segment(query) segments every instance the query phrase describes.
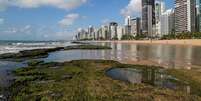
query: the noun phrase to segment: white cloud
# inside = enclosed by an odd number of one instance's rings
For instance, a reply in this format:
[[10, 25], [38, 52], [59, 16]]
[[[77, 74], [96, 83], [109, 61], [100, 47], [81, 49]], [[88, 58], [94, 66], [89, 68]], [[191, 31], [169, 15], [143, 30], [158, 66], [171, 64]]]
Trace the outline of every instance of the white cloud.
[[2, 18], [0, 18], [0, 25], [4, 24], [4, 19]]
[[108, 19], [104, 19], [100, 22], [103, 24], [107, 24], [112, 20]]
[[77, 31], [79, 32], [84, 28], [77, 28]]
[[25, 29], [27, 29], [31, 28], [31, 25], [27, 25], [26, 24]]
[[5, 30], [4, 29], [4, 33], [9, 34], [14, 34], [18, 32], [18, 29], [16, 28], [9, 28]]
[[51, 32], [47, 33], [44, 34], [43, 32], [42, 37], [46, 39], [49, 39], [58, 40], [56, 39], [61, 40], [59, 39], [63, 40], [67, 40], [70, 39], [68, 40], [72, 39], [72, 35], [73, 37], [72, 33], [75, 33], [71, 31], [59, 31], [55, 32]]
[[8, 4], [8, 0], [0, 0], [0, 11], [4, 11], [6, 8]]
[[66, 27], [72, 25], [73, 25], [74, 22], [79, 18], [80, 18], [80, 15], [75, 13], [71, 13], [73, 14], [69, 14], [65, 16], [65, 18], [60, 21], [59, 20], [59, 25], [63, 26], [61, 27]]
[[24, 33], [30, 33], [32, 29], [31, 30], [31, 25], [27, 25], [25, 26], [21, 28], [20, 28], [19, 32]]
[[139, 15], [139, 14], [141, 11], [141, 1], [143, 0], [130, 0], [129, 4], [124, 8], [121, 10], [121, 14], [124, 16], [128, 16]]
[[0, 0], [0, 9], [2, 9], [8, 6], [15, 6], [23, 8], [35, 8], [43, 6], [50, 6], [62, 9], [66, 9], [66, 10], [75, 8], [87, 2], [87, 0]]
[[26, 26], [14, 27], [10, 27], [6, 28], [3, 32], [7, 34], [30, 34], [32, 30], [32, 29], [31, 25], [24, 25]]

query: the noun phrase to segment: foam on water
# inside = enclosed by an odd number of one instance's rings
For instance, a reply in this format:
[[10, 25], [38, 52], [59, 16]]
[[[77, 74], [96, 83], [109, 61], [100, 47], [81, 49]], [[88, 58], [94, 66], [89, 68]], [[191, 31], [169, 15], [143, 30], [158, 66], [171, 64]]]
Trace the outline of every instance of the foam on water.
[[70, 45], [70, 43], [68, 42], [0, 42], [0, 54], [9, 53], [16, 53], [20, 51], [27, 50], [38, 49], [45, 48], [49, 48], [62, 47]]

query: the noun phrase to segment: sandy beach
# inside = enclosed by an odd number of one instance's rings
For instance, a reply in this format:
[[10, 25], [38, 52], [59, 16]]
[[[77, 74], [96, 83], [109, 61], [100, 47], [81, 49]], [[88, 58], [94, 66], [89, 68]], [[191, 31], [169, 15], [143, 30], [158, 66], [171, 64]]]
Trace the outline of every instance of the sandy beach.
[[94, 41], [97, 42], [107, 42], [122, 43], [132, 43], [147, 44], [161, 44], [176, 45], [188, 45], [197, 46], [201, 46], [201, 39], [189, 39], [185, 40], [151, 40], [153, 41], [149, 40], [130, 40], [116, 41]]

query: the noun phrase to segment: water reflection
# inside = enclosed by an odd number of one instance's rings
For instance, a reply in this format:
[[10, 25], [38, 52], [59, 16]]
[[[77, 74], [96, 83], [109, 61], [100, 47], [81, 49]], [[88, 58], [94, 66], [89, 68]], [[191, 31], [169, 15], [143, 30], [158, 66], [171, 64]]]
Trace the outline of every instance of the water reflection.
[[[183, 69], [183, 68], [187, 69], [191, 69], [191, 67], [192, 65], [199, 66], [201, 65], [200, 60], [201, 62], [201, 55], [200, 50], [201, 52], [201, 47], [197, 46], [191, 46], [173, 45], [168, 45], [152, 44], [154, 45], [146, 44], [138, 44], [120, 43], [97, 43], [95, 44], [107, 45], [112, 47], [113, 49], [112, 53], [118, 53], [116, 57], [120, 57], [120, 59], [116, 59], [124, 62], [126, 62], [125, 63], [129, 61], [133, 62], [140, 61], [150, 61], [159, 64], [168, 68], [172, 68]], [[115, 48], [119, 46], [122, 48]]]
[[182, 82], [175, 78], [170, 75], [167, 75], [164, 71], [163, 69], [140, 69], [124, 68], [115, 68], [108, 70], [106, 73], [106, 75], [116, 80], [119, 80], [132, 83], [134, 84], [138, 84], [143, 83], [148, 84], [154, 86], [165, 88], [169, 88], [174, 90], [185, 91], [186, 93], [190, 93], [190, 86], [186, 83]]
[[10, 80], [14, 79], [12, 78], [13, 76], [11, 74], [11, 70], [22, 67], [25, 67], [27, 65], [23, 63], [12, 62], [4, 61], [0, 61], [0, 85], [1, 87], [5, 87], [9, 86], [10, 82]]
[[81, 50], [63, 51], [52, 53], [51, 53], [49, 57], [44, 60], [47, 61], [51, 61], [62, 62], [71, 60], [82, 59], [105, 59], [116, 60], [125, 63], [133, 63], [147, 61], [152, 63], [161, 65], [168, 68], [172, 68], [183, 69], [183, 68], [187, 69], [191, 69], [191, 66], [200, 66], [201, 64], [201, 55], [200, 50], [201, 52], [201, 47], [195, 46], [196, 47], [192, 46], [172, 45], [162, 45], [156, 44], [152, 45], [148, 44], [139, 44], [119, 43], [111, 43], [107, 42], [109, 43], [95, 43], [93, 44], [106, 45], [112, 47], [112, 50]]

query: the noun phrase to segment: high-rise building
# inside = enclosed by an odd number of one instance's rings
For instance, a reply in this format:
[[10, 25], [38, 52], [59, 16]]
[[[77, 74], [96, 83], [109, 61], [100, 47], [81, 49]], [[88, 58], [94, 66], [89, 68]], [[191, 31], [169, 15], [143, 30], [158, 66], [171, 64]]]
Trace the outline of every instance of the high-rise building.
[[196, 10], [196, 15], [195, 28], [196, 32], [200, 32], [200, 16], [199, 7], [200, 6], [196, 5], [196, 9], [195, 12]]
[[125, 29], [124, 27], [125, 31], [125, 34], [131, 35], [132, 34], [131, 31], [131, 16], [127, 16], [125, 19]]
[[110, 38], [107, 38], [109, 31], [108, 26], [105, 25], [101, 27], [101, 39], [104, 39], [105, 40]]
[[78, 29], [78, 33], [76, 37], [77, 37], [77, 40], [80, 40], [87, 39], [87, 31], [84, 29]]
[[125, 19], [125, 26], [130, 25], [131, 25], [131, 16], [127, 16]]
[[89, 39], [94, 39], [95, 35], [94, 37], [94, 32], [95, 30], [93, 26], [91, 24], [88, 28]]
[[155, 27], [155, 34], [154, 32], [155, 36], [160, 36], [161, 32], [160, 34], [161, 30], [161, 21], [160, 17], [163, 12], [164, 14], [165, 8], [165, 4], [163, 0], [157, 0], [155, 3], [155, 18], [156, 22]]
[[116, 39], [117, 37], [117, 28], [118, 24], [115, 22], [111, 22], [109, 26], [109, 32], [110, 34], [109, 35], [110, 39]]
[[160, 16], [164, 11], [165, 13], [165, 4], [164, 0], [156, 0], [155, 5], [155, 19], [157, 24], [160, 20]]
[[98, 35], [99, 37], [98, 33], [99, 35], [98, 30], [99, 29], [94, 29], [94, 38], [92, 39], [97, 40], [98, 40]]
[[134, 35], [141, 34], [141, 19], [138, 17], [134, 18], [132, 18], [131, 21], [131, 33]]
[[124, 34], [124, 28], [122, 26], [118, 26], [117, 29], [117, 36], [118, 40], [122, 40], [121, 39]]
[[148, 36], [150, 36], [148, 37], [152, 36], [153, 32], [153, 27], [155, 24], [155, 0], [142, 0], [142, 32]]
[[201, 14], [200, 16], [201, 12], [201, 0], [196, 0], [196, 32], [201, 32]]
[[132, 30], [131, 25], [128, 25], [124, 26], [125, 28], [124, 27], [125, 31], [124, 33], [128, 35], [132, 35], [131, 30]]
[[174, 10], [172, 9], [167, 10], [166, 12], [162, 13], [161, 18], [160, 16], [161, 22], [161, 32], [160, 37], [162, 37], [164, 35], [173, 34], [175, 29], [173, 28], [175, 28], [174, 25], [175, 25], [174, 22]]
[[195, 25], [196, 27], [195, 20], [195, 10], [196, 0], [175, 0], [175, 29], [176, 33], [187, 32], [194, 32], [195, 30]]
[[99, 34], [97, 36], [99, 37], [96, 39], [100, 40], [104, 40], [103, 39], [102, 27], [100, 27], [97, 32]]

